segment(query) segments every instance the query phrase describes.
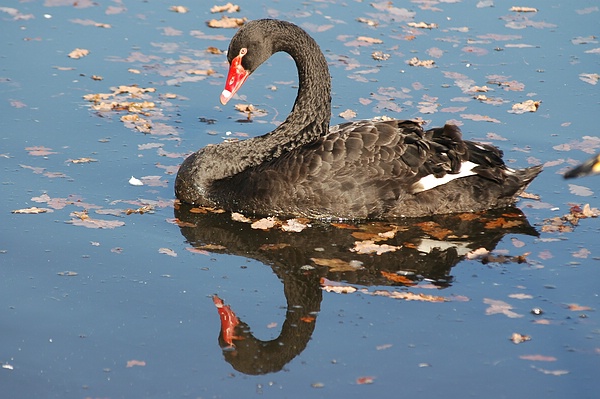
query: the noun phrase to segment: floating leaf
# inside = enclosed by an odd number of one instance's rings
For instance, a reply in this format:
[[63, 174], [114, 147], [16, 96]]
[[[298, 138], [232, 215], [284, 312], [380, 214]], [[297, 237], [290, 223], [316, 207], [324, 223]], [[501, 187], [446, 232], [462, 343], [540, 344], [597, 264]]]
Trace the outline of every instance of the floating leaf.
[[350, 261], [350, 262], [336, 258], [311, 258], [310, 260], [314, 262], [316, 265], [328, 267], [330, 272], [353, 272], [361, 268], [362, 268], [362, 262], [358, 261]]
[[171, 11], [178, 13], [186, 13], [190, 10], [187, 7], [183, 6], [172, 6], [168, 9]]
[[146, 362], [145, 361], [135, 360], [130, 360], [128, 361], [127, 362], [126, 367], [129, 368], [137, 366], [142, 366], [140, 367], [146, 366]]
[[53, 210], [48, 208], [39, 208], [34, 206], [29, 208], [19, 209], [11, 211], [11, 213], [18, 214], [37, 214], [49, 212], [53, 212]]
[[238, 28], [245, 24], [248, 18], [231, 18], [223, 15], [220, 20], [213, 19], [207, 22], [207, 25], [212, 28]]
[[530, 12], [534, 12], [532, 13], [538, 12], [538, 8], [528, 7], [514, 6], [510, 8], [510, 11], [515, 12], [519, 12], [523, 13]]
[[279, 223], [281, 222], [279, 221], [273, 217], [267, 217], [269, 218], [264, 218], [257, 221], [251, 224], [251, 228], [256, 229], [267, 230], [272, 228]]
[[569, 192], [572, 194], [579, 196], [591, 196], [594, 194], [592, 190], [587, 187], [573, 184], [569, 184], [568, 186], [569, 188]]
[[488, 315], [499, 314], [503, 314], [510, 318], [519, 318], [524, 316], [516, 313], [511, 310], [512, 306], [504, 301], [491, 299], [489, 298], [484, 298], [484, 303], [490, 305], [486, 310], [485, 314]]
[[354, 287], [329, 280], [325, 278], [321, 278], [320, 284], [323, 290], [327, 292], [333, 292], [342, 294], [353, 293], [358, 290]]
[[174, 250], [167, 248], [159, 248], [158, 252], [161, 254], [164, 254], [172, 257], [176, 257], [178, 256], [176, 252]]
[[349, 250], [361, 254], [368, 254], [375, 253], [378, 255], [388, 252], [394, 252], [402, 247], [385, 244], [380, 244], [382, 245], [375, 244], [373, 240], [367, 240], [363, 241], [357, 241], [354, 243], [354, 247]]
[[527, 100], [526, 101], [519, 103], [513, 105], [511, 110], [507, 111], [510, 113], [518, 114], [522, 114], [526, 112], [536, 112], [539, 107], [541, 101]]
[[65, 276], [70, 277], [77, 276], [78, 274], [77, 272], [71, 271], [65, 271], [61, 272], [56, 273], [60, 276]]
[[217, 5], [213, 6], [210, 10], [211, 13], [217, 13], [226, 12], [231, 13], [238, 12], [240, 11], [240, 7], [239, 5], [235, 5], [230, 2], [227, 3], [227, 4], [219, 6]]
[[420, 60], [416, 57], [414, 57], [407, 61], [407, 64], [411, 66], [416, 66], [428, 68], [432, 68], [436, 65], [434, 60]]
[[365, 376], [363, 377], [359, 377], [356, 379], [356, 383], [360, 385], [369, 384], [370, 384], [374, 383], [375, 377], [369, 376]]
[[356, 118], [356, 112], [350, 109], [347, 109], [339, 114], [340, 117], [346, 119], [346, 120], [350, 120]]
[[434, 23], [430, 23], [420, 22], [417, 23], [413, 22], [409, 22], [408, 25], [410, 27], [422, 29], [434, 29], [438, 28], [438, 25]]
[[69, 57], [73, 59], [78, 59], [86, 56], [89, 54], [89, 50], [85, 49], [76, 48], [68, 54], [68, 58]]
[[515, 344], [519, 344], [531, 340], [531, 338], [530, 336], [517, 333], [513, 333], [510, 338], [511, 341]]

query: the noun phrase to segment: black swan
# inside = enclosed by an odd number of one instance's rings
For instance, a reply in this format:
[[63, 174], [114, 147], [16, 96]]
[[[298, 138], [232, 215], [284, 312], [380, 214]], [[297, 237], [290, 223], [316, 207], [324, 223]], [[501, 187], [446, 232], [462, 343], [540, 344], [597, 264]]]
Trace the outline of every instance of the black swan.
[[588, 159], [574, 168], [569, 170], [564, 174], [564, 178], [567, 179], [571, 178], [582, 177], [595, 174], [600, 174], [600, 154]]
[[458, 126], [447, 124], [443, 127], [423, 130], [419, 123], [407, 120], [366, 120], [346, 123], [330, 127], [331, 109], [331, 80], [326, 60], [317, 43], [300, 27], [285, 21], [264, 19], [247, 22], [232, 38], [227, 55], [230, 67], [225, 87], [220, 98], [222, 104], [226, 104], [252, 73], [274, 53], [282, 51], [292, 55], [298, 70], [299, 90], [292, 110], [284, 122], [274, 130], [260, 137], [208, 146], [190, 155], [181, 165], [175, 183], [175, 194], [182, 202], [257, 215], [297, 216], [312, 218], [347, 218], [352, 219], [414, 217], [448, 213], [481, 211], [510, 205], [541, 170], [541, 165], [515, 171], [507, 167], [502, 160], [502, 151], [493, 146], [463, 140]]

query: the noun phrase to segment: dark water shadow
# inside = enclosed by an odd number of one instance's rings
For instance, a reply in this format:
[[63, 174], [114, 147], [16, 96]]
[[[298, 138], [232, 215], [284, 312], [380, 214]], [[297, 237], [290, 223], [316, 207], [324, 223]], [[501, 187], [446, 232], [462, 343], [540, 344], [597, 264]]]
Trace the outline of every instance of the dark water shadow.
[[[236, 255], [257, 260], [271, 267], [282, 283], [287, 305], [286, 317], [278, 337], [268, 341], [259, 340], [253, 336], [250, 326], [237, 318], [232, 310], [218, 296], [213, 297], [222, 321], [219, 342], [226, 360], [239, 372], [255, 375], [277, 372], [304, 350], [315, 328], [322, 299], [323, 279], [367, 286], [413, 286], [426, 279], [441, 289], [452, 284], [451, 269], [463, 259], [468, 252], [482, 247], [492, 251], [506, 234], [539, 235], [518, 208], [507, 208], [483, 213], [436, 216], [427, 218], [395, 220], [391, 222], [370, 222], [335, 224], [317, 222], [299, 233], [285, 232], [277, 229], [255, 230], [247, 223], [233, 221], [230, 214], [197, 213], [188, 205], [178, 205], [175, 210], [182, 235], [195, 248], [211, 252]], [[364, 254], [352, 252], [356, 241], [374, 240], [378, 246], [385, 244], [398, 248], [393, 252]]]

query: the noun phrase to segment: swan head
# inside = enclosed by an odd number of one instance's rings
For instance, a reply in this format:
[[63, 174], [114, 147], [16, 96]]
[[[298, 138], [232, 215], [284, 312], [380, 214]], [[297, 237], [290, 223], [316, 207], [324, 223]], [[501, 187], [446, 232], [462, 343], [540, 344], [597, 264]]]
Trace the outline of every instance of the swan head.
[[249, 76], [276, 51], [274, 44], [278, 36], [273, 34], [277, 31], [277, 25], [282, 24], [282, 21], [278, 21], [266, 19], [251, 21], [242, 26], [233, 37], [230, 43], [227, 54], [228, 61], [230, 65], [224, 89], [219, 99], [224, 106], [241, 87]]

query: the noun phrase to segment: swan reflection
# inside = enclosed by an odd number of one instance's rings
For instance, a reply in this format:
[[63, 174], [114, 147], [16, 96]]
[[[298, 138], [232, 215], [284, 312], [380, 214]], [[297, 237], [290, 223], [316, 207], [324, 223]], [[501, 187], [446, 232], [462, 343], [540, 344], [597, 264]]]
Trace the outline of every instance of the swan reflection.
[[[277, 372], [306, 348], [317, 323], [323, 294], [323, 281], [340, 282], [367, 289], [371, 287], [386, 288], [392, 292], [419, 290], [419, 284], [430, 283], [440, 290], [452, 284], [451, 269], [478, 247], [492, 251], [506, 234], [538, 235], [518, 208], [509, 208], [479, 213], [440, 215], [426, 218], [394, 220], [390, 222], [363, 222], [333, 223], [315, 222], [301, 232], [293, 233], [275, 229], [265, 230], [254, 230], [250, 224], [231, 220], [231, 214], [199, 213], [188, 205], [178, 204], [175, 211], [182, 235], [195, 248], [254, 259], [270, 267], [282, 283], [287, 305], [285, 320], [277, 337], [266, 341], [254, 337], [250, 326], [236, 316], [234, 311], [217, 295], [213, 298], [221, 321], [221, 330], [218, 339], [226, 361], [240, 372], [253, 375]], [[365, 254], [356, 251], [357, 243], [370, 242], [395, 249], [378, 255], [374, 252]]]

